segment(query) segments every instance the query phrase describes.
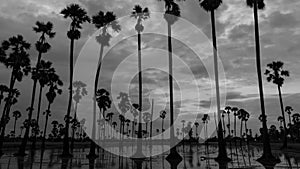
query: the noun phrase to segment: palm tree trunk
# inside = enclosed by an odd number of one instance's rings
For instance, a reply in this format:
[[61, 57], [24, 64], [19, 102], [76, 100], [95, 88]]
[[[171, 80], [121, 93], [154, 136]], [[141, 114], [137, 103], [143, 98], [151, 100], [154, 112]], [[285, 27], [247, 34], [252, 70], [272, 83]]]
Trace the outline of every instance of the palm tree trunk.
[[228, 136], [230, 136], [230, 117], [228, 113]]
[[39, 119], [41, 107], [42, 94], [43, 92], [43, 88], [40, 84], [39, 96], [38, 105], [37, 118], [37, 123], [39, 123]]
[[[73, 153], [74, 146], [75, 132], [76, 129], [74, 128], [72, 128], [72, 132], [71, 145], [70, 150], [71, 148], [71, 153]], [[78, 103], [76, 103], [75, 106], [74, 117], [72, 118], [76, 120], [77, 118], [77, 109]]]
[[[139, 109], [140, 107], [139, 114], [138, 131], [138, 139], [142, 139], [142, 118], [141, 120], [142, 106], [143, 95], [142, 86], [142, 69], [141, 46], [141, 35], [139, 31], [138, 33], [138, 63], [139, 79]], [[142, 144], [141, 140], [139, 140], [137, 146], [137, 153], [142, 153]]]
[[287, 148], [287, 130], [285, 118], [284, 109], [282, 97], [281, 90], [280, 86], [278, 85], [279, 98], [280, 102], [281, 109], [282, 113], [283, 120], [284, 130], [284, 135], [283, 144], [282, 148]]
[[243, 125], [243, 120], [241, 120], [241, 121], [240, 125], [241, 123], [240, 130], [240, 135], [242, 141], [243, 138], [242, 132], [243, 130], [242, 131]]
[[170, 146], [172, 147], [170, 151], [170, 156], [171, 154], [173, 155], [177, 154], [176, 147], [173, 145], [175, 145], [174, 134], [174, 125], [173, 127], [174, 119], [174, 112], [173, 107], [174, 109], [173, 100], [173, 59], [172, 38], [172, 32], [171, 25], [172, 24], [168, 23], [168, 43], [169, 61], [169, 81], [170, 99]]
[[257, 160], [260, 161], [264, 161], [267, 159], [274, 159], [274, 158], [271, 151], [269, 136], [268, 131], [266, 120], [266, 115], [265, 111], [264, 98], [263, 88], [262, 79], [261, 65], [260, 56], [260, 47], [259, 34], [258, 19], [257, 4], [257, 0], [254, 0], [254, 8], [253, 6], [254, 14], [254, 20], [255, 32], [256, 52], [256, 65], [258, 77], [259, 92], [260, 96], [261, 111], [263, 119], [262, 118], [263, 128], [263, 153], [262, 157]]
[[234, 116], [234, 134], [236, 138], [236, 116]]
[[63, 142], [63, 151], [62, 155], [65, 157], [69, 157], [73, 155], [70, 154], [69, 139], [69, 126], [70, 122], [69, 118], [70, 116], [72, 103], [73, 81], [73, 62], [74, 44], [74, 39], [71, 39], [70, 50], [70, 72], [69, 91], [69, 95], [68, 106], [67, 113], [65, 121], [65, 130]]
[[[47, 130], [48, 121], [49, 115], [47, 112], [46, 116], [46, 120], [45, 123], [43, 136], [42, 140], [42, 144], [41, 149], [44, 150], [45, 148], [45, 142]], [[48, 109], [46, 110], [50, 111], [50, 108], [51, 104], [49, 101], [48, 105]]]
[[213, 45], [214, 63], [215, 80], [216, 86], [216, 96], [217, 108], [219, 125], [218, 132], [218, 150], [219, 150], [217, 159], [225, 161], [229, 161], [228, 160], [226, 149], [226, 143], [223, 137], [222, 126], [221, 121], [220, 102], [219, 80], [218, 67], [218, 60], [217, 47], [216, 32], [215, 23], [215, 19], [214, 10], [211, 10], [211, 17], [212, 33]]
[[226, 130], [225, 123], [224, 116], [222, 118], [223, 126], [223, 130], [224, 136], [223, 134], [224, 138], [226, 134]]
[[[150, 124], [150, 138], [152, 141], [152, 136], [153, 122], [153, 118], [154, 104], [154, 99], [152, 99], [151, 113], [150, 121], [151, 119]], [[151, 145], [152, 147], [152, 142]]]

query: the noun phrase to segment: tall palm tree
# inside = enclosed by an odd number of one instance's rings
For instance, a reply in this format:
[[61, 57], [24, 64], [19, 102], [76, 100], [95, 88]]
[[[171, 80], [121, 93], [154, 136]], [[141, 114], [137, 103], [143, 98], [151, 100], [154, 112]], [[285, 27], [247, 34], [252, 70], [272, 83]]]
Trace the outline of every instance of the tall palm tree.
[[230, 127], [231, 123], [230, 122], [230, 117], [231, 109], [233, 109], [229, 106], [226, 106], [225, 108], [226, 114], [227, 112], [228, 122], [227, 126], [228, 130], [228, 135], [230, 138], [230, 130], [231, 132]]
[[135, 133], [136, 127], [135, 126], [137, 121], [137, 117], [139, 114], [139, 110], [138, 112], [139, 107], [138, 104], [132, 104], [131, 108], [131, 112], [134, 118], [132, 122], [132, 129], [133, 133], [132, 131], [132, 136], [133, 138]]
[[285, 112], [288, 114], [289, 118], [289, 124], [291, 124], [291, 116], [293, 109], [291, 106], [286, 106], [285, 108]]
[[281, 88], [284, 83], [284, 77], [289, 77], [289, 71], [283, 69], [283, 67], [284, 63], [280, 61], [275, 62], [274, 60], [273, 62], [268, 64], [267, 67], [265, 74], [267, 77], [267, 81], [269, 82], [273, 81], [272, 82], [277, 85], [279, 96], [281, 110], [283, 119], [284, 134], [283, 147], [281, 148], [287, 148], [287, 130], [285, 117], [284, 108], [281, 91]]
[[[115, 122], [112, 122], [112, 125], [114, 129], [114, 131], [117, 125], [117, 122], [113, 121]], [[115, 136], [114, 135], [114, 137], [115, 137]]]
[[200, 7], [204, 9], [205, 11], [210, 12], [211, 16], [212, 40], [213, 42], [214, 66], [215, 77], [216, 89], [216, 95], [218, 118], [218, 142], [219, 152], [217, 160], [226, 161], [230, 160], [227, 156], [226, 147], [226, 143], [224, 140], [222, 132], [221, 118], [220, 99], [219, 83], [218, 64], [217, 44], [216, 30], [215, 21], [215, 10], [217, 10], [222, 3], [222, 0], [199, 0], [200, 4]]
[[[133, 8], [132, 14], [131, 12], [131, 17], [133, 17], [138, 20], [137, 21], [135, 28], [138, 34], [138, 65], [139, 89], [139, 114], [138, 133], [138, 138], [141, 139], [142, 137], [142, 123], [141, 125], [142, 117], [142, 102], [143, 98], [142, 87], [142, 62], [141, 43], [141, 33], [143, 32], [144, 28], [142, 22], [150, 17], [150, 12], [148, 8], [142, 8], [141, 6], [137, 5]], [[138, 148], [137, 153], [138, 153], [142, 152], [140, 143], [142, 142], [138, 141]]]
[[241, 108], [238, 112], [238, 118], [239, 118], [241, 122], [240, 125], [241, 123], [240, 130], [240, 136], [242, 140], [243, 137], [243, 123], [247, 117], [246, 118], [247, 114], [246, 110], [242, 109]]
[[17, 110], [13, 112], [13, 117], [15, 118], [14, 125], [14, 131], [13, 129], [14, 136], [15, 138], [16, 133], [16, 129], [15, 131], [16, 127], [16, 123], [17, 121], [21, 116], [21, 112]]
[[272, 154], [271, 150], [269, 137], [267, 124], [266, 119], [265, 107], [264, 98], [263, 86], [262, 79], [261, 63], [260, 56], [260, 44], [259, 35], [258, 14], [258, 10], [262, 10], [266, 7], [265, 6], [264, 0], [246, 0], [246, 3], [248, 7], [253, 8], [254, 20], [255, 33], [256, 59], [256, 65], [258, 78], [258, 82], [260, 99], [260, 104], [261, 108], [263, 135], [263, 155], [257, 160], [262, 162], [272, 160], [272, 161], [276, 161]]
[[71, 111], [72, 100], [72, 96], [73, 88], [72, 90], [73, 82], [73, 68], [74, 42], [79, 39], [81, 35], [80, 30], [82, 27], [81, 25], [86, 22], [90, 22], [90, 19], [86, 11], [77, 4], [71, 4], [64, 8], [61, 12], [61, 13], [64, 17], [65, 18], [70, 18], [71, 20], [70, 28], [67, 34], [69, 39], [70, 39], [70, 75], [69, 90], [69, 94], [68, 107], [65, 120], [65, 132], [64, 139], [63, 144], [64, 142], [63, 151], [63, 156], [68, 157], [66, 156], [71, 156], [70, 152], [69, 151], [69, 125], [70, 121], [69, 119]]
[[[105, 46], [109, 46], [109, 43], [111, 36], [107, 30], [109, 29], [107, 28], [112, 28], [115, 32], [119, 32], [121, 29], [121, 27], [116, 20], [117, 19], [114, 13], [112, 12], [107, 12], [105, 13], [99, 10], [98, 14], [92, 17], [92, 22], [95, 26], [97, 29], [101, 29], [101, 34], [96, 38], [97, 42], [101, 45], [97, 69], [95, 78], [94, 93], [95, 94], [97, 90], [102, 61], [104, 49]], [[95, 139], [96, 123], [96, 102], [95, 97], [94, 95], [93, 104], [93, 118], [94, 116], [92, 131], [92, 138]], [[95, 146], [93, 142], [91, 142], [91, 146]]]
[[277, 121], [280, 122], [280, 127], [282, 127], [283, 119], [283, 117], [282, 116], [278, 116]]
[[[43, 133], [42, 144], [42, 149], [46, 148], [45, 147], [45, 142], [47, 131], [48, 120], [51, 115], [51, 106], [53, 103], [58, 93], [60, 95], [62, 92], [62, 90], [58, 87], [63, 85], [63, 82], [60, 80], [58, 75], [54, 73], [49, 76], [49, 83], [47, 83], [47, 86], [49, 86], [49, 89], [47, 93], [46, 92], [46, 97], [48, 101], [48, 106], [46, 111], [42, 113], [45, 115], [46, 121], [45, 119], [45, 124]], [[58, 125], [58, 123], [57, 121], [53, 121], [52, 124]]]
[[[42, 54], [47, 53], [51, 47], [51, 46], [47, 41], [46, 37], [53, 38], [54, 38], [55, 34], [55, 32], [53, 32], [53, 25], [50, 21], [46, 23], [37, 21], [33, 28], [33, 32], [41, 34], [38, 41], [36, 43], [36, 49], [38, 52], [38, 57], [37, 61], [36, 66], [32, 72], [33, 86], [31, 98], [31, 102], [28, 114], [28, 120], [31, 121], [34, 108], [35, 96], [37, 84], [37, 82], [40, 76], [38, 74], [40, 66], [40, 62], [42, 57]], [[22, 142], [22, 146], [20, 147], [26, 147], [29, 136], [28, 137], [30, 128], [26, 128], [24, 138]], [[20, 150], [19, 154], [25, 154], [25, 150], [24, 148], [20, 148]], [[34, 148], [36, 136], [34, 136], [33, 146]], [[39, 112], [38, 115], [39, 117]]]
[[12, 69], [12, 71], [9, 84], [9, 92], [3, 110], [3, 117], [2, 115], [0, 126], [1, 126], [0, 147], [0, 155], [3, 155], [2, 151], [3, 141], [5, 133], [6, 123], [6, 119], [8, 119], [10, 110], [13, 100], [13, 94], [15, 82], [18, 81], [20, 82], [24, 76], [28, 75], [30, 68], [30, 61], [28, 52], [27, 52], [30, 48], [30, 44], [24, 40], [23, 36], [19, 35], [11, 37], [7, 40], [3, 41], [3, 42], [0, 48], [2, 52], [0, 52], [1, 56], [1, 60], [0, 61], [8, 68]]
[[172, 39], [172, 24], [173, 26], [181, 15], [180, 8], [178, 4], [173, 1], [175, 0], [165, 0], [165, 8], [164, 19], [165, 19], [167, 23], [168, 37], [168, 45], [169, 73], [169, 83], [170, 103], [170, 144], [172, 147], [169, 156], [166, 158], [178, 158], [178, 162], [182, 160], [180, 156], [178, 154], [175, 147], [173, 146], [175, 145], [174, 140], [174, 129], [173, 125], [174, 121], [174, 117], [173, 88], [173, 58]]
[[204, 116], [202, 118], [202, 122], [204, 123], [204, 127], [205, 139], [207, 140], [208, 139], [207, 126], [209, 119], [209, 115], [208, 114], [204, 114]]

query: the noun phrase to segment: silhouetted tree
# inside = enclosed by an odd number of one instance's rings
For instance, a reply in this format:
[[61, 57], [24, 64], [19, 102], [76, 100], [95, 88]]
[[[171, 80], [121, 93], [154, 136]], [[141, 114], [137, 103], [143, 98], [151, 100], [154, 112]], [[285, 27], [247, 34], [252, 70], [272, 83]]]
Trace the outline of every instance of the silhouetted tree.
[[[138, 34], [138, 69], [139, 95], [139, 104], [138, 102], [139, 108], [139, 112], [138, 131], [138, 138], [141, 139], [142, 137], [142, 110], [143, 106], [142, 105], [143, 98], [142, 75], [142, 62], [141, 43], [141, 32], [143, 32], [144, 28], [142, 22], [150, 17], [150, 13], [148, 8], [142, 8], [141, 6], [137, 5], [135, 5], [131, 14], [131, 17], [133, 17], [138, 20], [137, 21], [135, 28]], [[138, 149], [137, 151], [138, 153], [142, 151], [141, 148], [140, 142], [139, 140]]]
[[82, 24], [86, 22], [90, 22], [90, 19], [86, 11], [77, 4], [71, 4], [64, 8], [61, 12], [61, 13], [64, 17], [65, 18], [70, 18], [71, 20], [70, 28], [67, 34], [67, 35], [70, 40], [70, 73], [69, 90], [69, 94], [68, 109], [66, 114], [65, 123], [65, 130], [63, 152], [63, 156], [68, 157], [66, 156], [71, 156], [70, 152], [69, 151], [69, 125], [70, 121], [69, 119], [71, 111], [72, 100], [72, 96], [73, 88], [72, 89], [73, 83], [73, 69], [74, 41], [79, 39], [81, 35], [80, 29], [82, 29]]
[[[31, 102], [28, 114], [28, 120], [31, 121], [34, 108], [35, 96], [37, 84], [37, 82], [40, 77], [38, 73], [40, 68], [40, 64], [42, 56], [42, 54], [47, 53], [51, 47], [51, 46], [47, 41], [46, 37], [53, 38], [54, 38], [55, 34], [55, 32], [53, 32], [53, 25], [50, 21], [46, 23], [37, 21], [33, 28], [33, 32], [41, 34], [38, 41], [36, 43], [36, 49], [38, 52], [38, 57], [37, 61], [36, 66], [32, 71], [33, 89], [32, 88]], [[29, 132], [30, 128], [26, 128], [24, 138], [22, 141], [22, 146], [20, 146], [19, 155], [25, 154], [25, 148], [27, 144]], [[39, 128], [38, 123], [40, 111], [37, 114], [37, 129]], [[36, 136], [37, 135], [34, 135], [33, 148], [35, 148]]]
[[22, 81], [23, 77], [28, 75], [28, 74], [30, 70], [30, 62], [29, 55], [27, 52], [30, 48], [30, 44], [23, 39], [23, 36], [19, 35], [11, 37], [7, 40], [3, 41], [2, 46], [1, 44], [0, 60], [6, 67], [12, 69], [12, 71], [9, 84], [9, 92], [3, 109], [3, 113], [0, 124], [1, 129], [0, 144], [0, 155], [3, 155], [2, 150], [3, 142], [7, 120], [8, 119], [11, 106], [16, 100], [13, 99], [14, 91], [14, 86], [16, 81]]
[[246, 3], [248, 7], [253, 8], [254, 19], [255, 35], [256, 56], [256, 64], [258, 79], [258, 85], [259, 89], [260, 101], [262, 119], [263, 143], [263, 152], [262, 156], [257, 160], [262, 162], [270, 160], [275, 161], [276, 161], [272, 154], [270, 144], [268, 130], [266, 119], [265, 107], [264, 98], [263, 88], [262, 77], [261, 65], [260, 54], [260, 48], [259, 31], [258, 12], [258, 10], [261, 10], [265, 8], [265, 5], [264, 0], [246, 0]]
[[288, 114], [289, 118], [289, 124], [291, 124], [291, 116], [293, 109], [291, 106], [286, 106], [285, 108], [285, 112]]
[[15, 131], [16, 127], [16, 123], [17, 121], [21, 116], [21, 112], [17, 110], [13, 112], [13, 117], [15, 118], [14, 125], [14, 131], [13, 129], [14, 136], [15, 138], [16, 133], [16, 129]]
[[265, 74], [267, 77], [267, 81], [269, 82], [273, 81], [272, 82], [277, 85], [278, 90], [279, 94], [280, 105], [283, 119], [284, 135], [283, 144], [283, 148], [287, 148], [287, 130], [285, 118], [284, 107], [282, 99], [281, 88], [284, 82], [284, 77], [289, 77], [289, 73], [288, 71], [283, 69], [283, 67], [284, 63], [280, 61], [275, 62], [274, 60], [273, 62], [268, 64], [267, 67]]
[[[219, 83], [218, 64], [217, 44], [216, 30], [215, 21], [215, 10], [217, 10], [222, 3], [222, 0], [199, 0], [200, 4], [200, 5], [205, 11], [210, 12], [211, 16], [211, 20], [212, 36], [213, 44], [214, 64], [215, 79], [216, 87], [216, 98], [217, 104], [218, 120], [218, 124], [221, 124], [221, 117], [220, 100]], [[222, 125], [218, 125], [218, 138], [219, 154], [217, 159], [220, 159], [224, 161], [227, 161], [228, 159], [226, 151], [226, 144], [223, 137], [222, 130]]]
[[[51, 115], [51, 106], [53, 103], [58, 93], [60, 95], [62, 92], [62, 90], [58, 87], [63, 85], [63, 82], [60, 80], [58, 75], [54, 72], [51, 74], [49, 74], [49, 81], [47, 84], [48, 87], [49, 85], [49, 89], [47, 93], [46, 92], [46, 97], [48, 101], [48, 106], [46, 111], [42, 113], [45, 115], [46, 121], [45, 119], [45, 124], [43, 133], [42, 144], [42, 149], [46, 148], [45, 147], [45, 142], [47, 131], [48, 120]], [[56, 126], [58, 125], [58, 123], [57, 121], [53, 121], [52, 124]]]

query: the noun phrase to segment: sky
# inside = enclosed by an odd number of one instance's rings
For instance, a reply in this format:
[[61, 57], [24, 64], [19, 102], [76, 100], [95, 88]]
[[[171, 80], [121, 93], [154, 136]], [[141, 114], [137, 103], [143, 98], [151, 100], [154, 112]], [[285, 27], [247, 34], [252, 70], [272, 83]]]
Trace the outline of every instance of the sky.
[[[69, 41], [66, 34], [70, 21], [63, 18], [59, 13], [67, 5], [71, 3], [78, 3], [93, 17], [99, 10], [106, 11], [113, 11], [117, 16], [122, 29], [119, 33], [112, 33], [110, 45], [106, 47], [104, 52], [103, 67], [101, 71], [99, 86], [110, 90], [115, 105], [119, 102], [116, 98], [120, 91], [129, 92], [132, 102], [136, 102], [137, 94], [137, 78], [136, 74], [137, 64], [137, 37], [134, 28], [136, 20], [129, 17], [134, 5], [139, 4], [144, 7], [148, 7], [151, 12], [150, 19], [143, 22], [145, 27], [142, 37], [143, 66], [145, 70], [143, 74], [144, 81], [145, 109], [150, 110], [150, 101], [154, 99], [154, 116], [158, 118], [159, 110], [168, 109], [168, 101], [167, 32], [167, 27], [162, 15], [165, 3], [153, 0], [33, 0], [0, 0], [0, 41], [5, 40], [14, 35], [22, 34], [28, 42], [34, 44], [39, 37], [31, 30], [36, 21], [52, 21], [57, 36], [49, 41], [52, 46], [51, 51], [44, 55], [43, 59], [51, 61], [64, 83], [64, 91], [62, 96], [57, 97], [52, 107], [53, 112], [52, 119], [58, 119], [61, 123], [67, 109], [67, 96], [69, 56]], [[172, 26], [174, 66], [174, 79], [175, 109], [177, 120], [177, 127], [181, 126], [181, 120], [192, 121], [200, 121], [201, 114], [208, 113], [212, 116], [209, 124], [213, 124], [214, 100], [213, 62], [212, 58], [210, 14], [200, 8], [198, 1], [194, 0], [187, 0], [179, 3], [181, 10], [181, 18]], [[251, 114], [247, 125], [256, 133], [261, 125], [258, 119], [261, 111], [259, 102], [255, 58], [255, 47], [252, 9], [247, 7], [245, 2], [240, 0], [225, 1], [216, 12], [217, 37], [220, 69], [221, 93], [223, 104], [243, 108]], [[265, 0], [266, 8], [259, 12], [259, 19], [262, 71], [268, 63], [279, 60], [284, 62], [284, 68], [290, 71], [290, 76], [286, 80], [282, 88], [284, 105], [291, 105], [296, 113], [300, 110], [300, 88], [299, 47], [300, 43], [299, 10], [300, 2], [296, 0]], [[75, 58], [76, 58], [74, 79], [82, 81], [87, 84], [88, 91], [92, 90], [92, 82], [95, 68], [99, 55], [99, 46], [95, 39], [101, 30], [97, 30], [92, 24], [83, 24], [81, 40], [76, 41]], [[265, 94], [266, 110], [269, 125], [274, 124], [278, 125], [277, 118], [280, 114], [277, 86], [266, 81], [265, 75], [263, 81]], [[21, 110], [22, 114], [21, 122], [27, 117], [25, 109], [29, 106], [33, 81], [28, 77], [15, 86], [20, 89], [21, 95], [17, 104], [13, 106], [12, 110]], [[79, 104], [79, 118], [92, 119], [90, 102], [91, 92]], [[8, 84], [11, 71], [0, 65], [0, 83]], [[33, 44], [30, 53], [33, 65], [36, 61], [37, 54]], [[46, 109], [46, 101], [44, 97], [42, 110]], [[112, 111], [116, 111], [118, 106], [113, 106]], [[156, 126], [160, 126], [160, 120], [157, 120]], [[168, 117], [165, 124], [168, 125]], [[9, 129], [13, 124], [9, 123]], [[86, 123], [89, 129], [90, 123]]]

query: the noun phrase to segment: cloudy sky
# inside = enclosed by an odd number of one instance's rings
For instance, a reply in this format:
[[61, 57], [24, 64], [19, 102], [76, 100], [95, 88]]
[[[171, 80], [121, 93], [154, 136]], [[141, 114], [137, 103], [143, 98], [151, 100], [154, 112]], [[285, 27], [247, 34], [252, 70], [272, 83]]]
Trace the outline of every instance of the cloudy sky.
[[[4, 40], [14, 35], [21, 34], [33, 45], [39, 36], [31, 30], [36, 21], [51, 21], [55, 25], [56, 37], [50, 41], [52, 47], [51, 51], [44, 56], [45, 60], [52, 61], [64, 84], [65, 93], [54, 101], [52, 118], [62, 120], [67, 108], [67, 97], [69, 54], [69, 41], [66, 35], [70, 21], [63, 18], [59, 13], [65, 6], [71, 3], [77, 3], [86, 9], [90, 16], [95, 15], [99, 10], [106, 11], [113, 11], [118, 16], [122, 31], [118, 33], [112, 33], [111, 45], [105, 48], [103, 63], [100, 79], [100, 86], [110, 90], [114, 102], [118, 101], [115, 96], [121, 91], [130, 93], [132, 102], [136, 102], [137, 80], [136, 74], [137, 62], [137, 38], [134, 26], [136, 21], [128, 16], [136, 3], [151, 10], [151, 17], [144, 22], [145, 27], [142, 45], [143, 49], [144, 85], [145, 96], [150, 96], [144, 100], [146, 107], [152, 98], [155, 102], [154, 113], [158, 114], [159, 110], [164, 108], [168, 109], [168, 97], [167, 36], [167, 27], [162, 15], [164, 3], [154, 0], [35, 0], [0, 0], [0, 40]], [[179, 3], [182, 11], [182, 18], [172, 26], [173, 32], [175, 95], [176, 114], [180, 124], [181, 118], [192, 122], [197, 114], [214, 113], [214, 99], [212, 53], [210, 40], [211, 36], [210, 15], [200, 8], [197, 0], [187, 0]], [[225, 1], [216, 12], [216, 17], [218, 44], [218, 51], [220, 59], [221, 88], [224, 105], [235, 106], [246, 109], [251, 115], [248, 125], [257, 133], [259, 126], [258, 117], [260, 113], [255, 62], [254, 34], [252, 9], [248, 8], [244, 1], [238, 0]], [[300, 93], [299, 85], [300, 81], [299, 69], [300, 41], [299, 13], [300, 2], [296, 0], [266, 0], [266, 10], [260, 11], [259, 18], [260, 34], [261, 42], [262, 70], [265, 70], [266, 64], [275, 60], [280, 60], [285, 63], [284, 68], [290, 70], [290, 77], [286, 79], [282, 90], [284, 98], [284, 104], [294, 107], [295, 111], [299, 111]], [[74, 80], [80, 80], [87, 83], [89, 92], [91, 89], [95, 68], [99, 54], [99, 45], [94, 38], [99, 34], [92, 24], [84, 24], [81, 39], [76, 42], [75, 56], [76, 60]], [[278, 124], [277, 118], [280, 114], [277, 86], [267, 83], [264, 77], [264, 84], [266, 107], [269, 124]], [[29, 78], [25, 78], [22, 83], [17, 83], [16, 87], [20, 89], [21, 95], [18, 104], [14, 105], [13, 110], [21, 110], [24, 119], [26, 117], [25, 110], [29, 104], [32, 82]], [[81, 103], [79, 107], [79, 116], [91, 119], [90, 94]], [[10, 71], [0, 64], [0, 83], [8, 84]], [[33, 64], [35, 64], [37, 53], [32, 46], [30, 52]], [[43, 106], [47, 106], [45, 100]]]

